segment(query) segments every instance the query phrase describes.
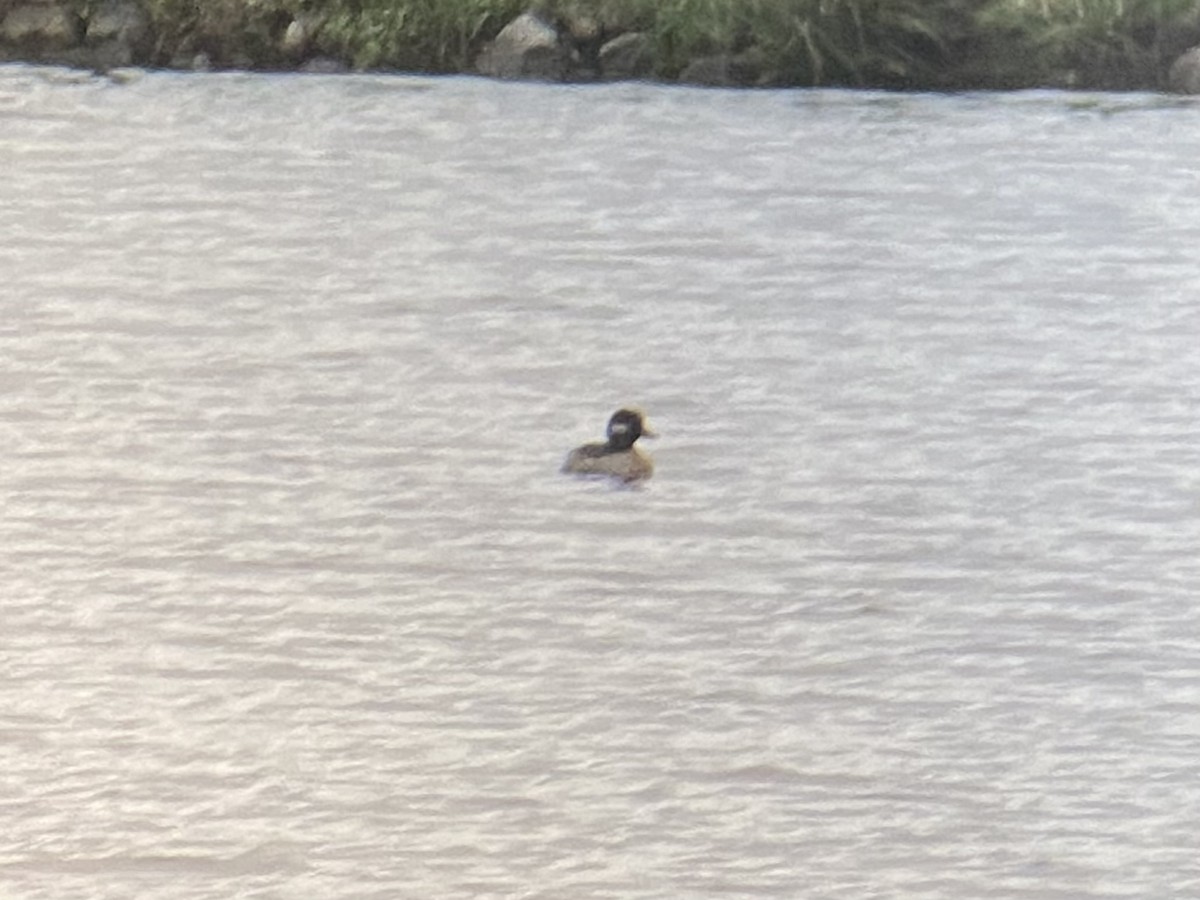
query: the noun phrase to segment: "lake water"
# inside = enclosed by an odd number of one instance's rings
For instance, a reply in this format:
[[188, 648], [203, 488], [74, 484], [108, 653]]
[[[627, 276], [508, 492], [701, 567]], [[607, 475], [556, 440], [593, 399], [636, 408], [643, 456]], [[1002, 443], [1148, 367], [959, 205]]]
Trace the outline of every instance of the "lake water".
[[[638, 85], [566, 87], [401, 77], [132, 74], [120, 83], [52, 69], [0, 68], [0, 499], [0, 889], [16, 898], [846, 898], [1193, 898], [1200, 895], [1200, 204], [1200, 105], [1151, 95], [898, 95], [834, 92], [725, 92]], [[657, 429], [655, 478], [636, 490], [559, 475], [560, 461], [623, 404], [642, 405]]]

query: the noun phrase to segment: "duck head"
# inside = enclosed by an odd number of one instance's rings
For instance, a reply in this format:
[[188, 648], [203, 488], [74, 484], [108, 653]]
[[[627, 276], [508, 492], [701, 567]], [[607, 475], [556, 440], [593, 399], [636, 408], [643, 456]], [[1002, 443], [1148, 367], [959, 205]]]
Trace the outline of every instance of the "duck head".
[[614, 413], [609, 420], [606, 431], [609, 449], [613, 451], [628, 450], [641, 437], [653, 438], [657, 436], [645, 420], [643, 414], [638, 410], [623, 408]]

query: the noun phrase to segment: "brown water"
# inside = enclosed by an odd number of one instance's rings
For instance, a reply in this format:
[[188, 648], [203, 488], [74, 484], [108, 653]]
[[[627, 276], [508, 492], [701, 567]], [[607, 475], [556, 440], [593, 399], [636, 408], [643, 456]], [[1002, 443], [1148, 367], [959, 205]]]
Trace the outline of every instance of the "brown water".
[[[1149, 96], [1039, 94], [948, 97], [796, 92], [739, 93], [632, 86], [565, 88], [451, 79], [143, 75], [126, 85], [50, 70], [0, 69], [0, 435], [0, 615], [0, 887], [12, 898], [633, 898], [1174, 898], [1200, 895], [1200, 607], [1200, 268], [1196, 262], [1198, 108]], [[600, 434], [610, 411], [635, 401], [658, 428], [655, 480], [634, 491], [557, 475], [565, 451]]]

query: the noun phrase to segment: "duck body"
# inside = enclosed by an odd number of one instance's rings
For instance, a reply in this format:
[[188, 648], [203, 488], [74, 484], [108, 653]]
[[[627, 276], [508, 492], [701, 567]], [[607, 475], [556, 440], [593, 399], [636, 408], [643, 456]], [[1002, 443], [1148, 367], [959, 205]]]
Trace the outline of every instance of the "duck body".
[[636, 448], [616, 452], [610, 451], [606, 443], [597, 442], [584, 445], [572, 450], [565, 461], [562, 471], [571, 474], [611, 476], [629, 482], [648, 479], [653, 473], [653, 462], [648, 455]]
[[607, 441], [585, 444], [570, 451], [561, 470], [569, 474], [609, 476], [627, 482], [641, 481], [650, 477], [653, 472], [653, 463], [650, 457], [634, 445], [639, 438], [657, 436], [647, 426], [641, 413], [635, 410], [620, 409], [610, 418], [607, 428]]

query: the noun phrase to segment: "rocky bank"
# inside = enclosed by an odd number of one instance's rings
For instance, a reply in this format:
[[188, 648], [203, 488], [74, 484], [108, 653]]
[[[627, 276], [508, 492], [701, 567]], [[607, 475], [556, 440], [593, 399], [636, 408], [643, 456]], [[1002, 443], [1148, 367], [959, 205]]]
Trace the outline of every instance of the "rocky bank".
[[[104, 0], [94, 5], [51, 0], [0, 0], [0, 61], [58, 64], [103, 71], [131, 66], [202, 70], [217, 68], [337, 72], [352, 68], [348, 60], [337, 58], [322, 41], [322, 22], [318, 14], [301, 14], [258, 31], [251, 40], [226, 40], [181, 29], [157, 27], [146, 5], [138, 0]], [[563, 81], [650, 79], [655, 63], [649, 35], [637, 32], [608, 33], [600, 23], [586, 19], [552, 23], [526, 12], [509, 23], [476, 56], [473, 72], [499, 78]], [[768, 82], [751, 57], [716, 56], [697, 59], [686, 67], [678, 80], [698, 84], [749, 86]]]
[[70, 5], [49, 0], [26, 0], [15, 2], [0, 1], [0, 61], [52, 63], [102, 70], [145, 63], [149, 59], [152, 38], [150, 17], [142, 6], [132, 0], [114, 0], [100, 4], [85, 18]]
[[[57, 64], [102, 71], [131, 66], [199, 70], [215, 68], [330, 72], [349, 71], [353, 66], [323, 39], [323, 21], [319, 13], [299, 13], [256, 22], [253, 28], [216, 33], [190, 28], [187, 23], [157, 24], [146, 0], [0, 0], [0, 61]], [[622, 30], [584, 15], [563, 21], [549, 21], [534, 12], [521, 13], [476, 53], [469, 72], [497, 78], [571, 82], [653, 79], [658, 70], [653, 41], [647, 33]], [[723, 87], [776, 86], [777, 82], [753, 47], [739, 52], [700, 56], [685, 62], [675, 80], [689, 84]], [[1170, 70], [1169, 87], [1181, 93], [1200, 93], [1200, 50], [1200, 46], [1184, 53]]]

